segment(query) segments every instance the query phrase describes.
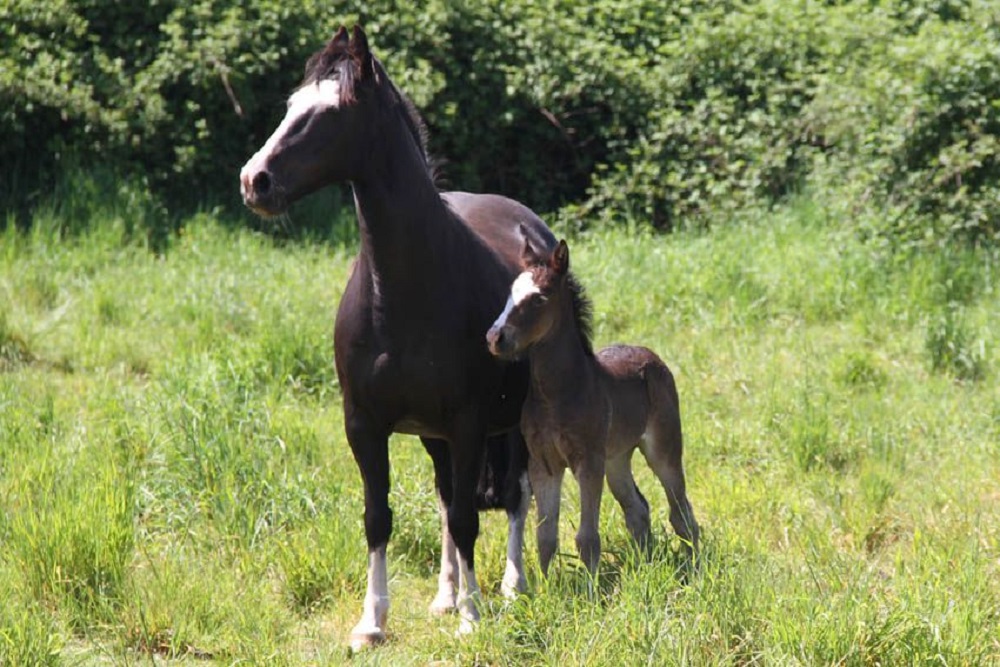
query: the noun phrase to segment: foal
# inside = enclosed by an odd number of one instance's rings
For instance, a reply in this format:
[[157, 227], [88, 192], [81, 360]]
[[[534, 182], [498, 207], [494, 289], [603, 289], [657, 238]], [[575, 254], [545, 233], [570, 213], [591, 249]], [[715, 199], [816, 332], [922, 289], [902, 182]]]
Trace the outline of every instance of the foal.
[[529, 472], [538, 512], [537, 538], [540, 562], [544, 575], [557, 548], [561, 484], [566, 466], [571, 469], [580, 487], [581, 520], [575, 543], [582, 559], [593, 575], [600, 557], [599, 515], [604, 476], [624, 514], [629, 532], [642, 547], [648, 545], [651, 513], [632, 476], [631, 457], [637, 446], [664, 487], [670, 508], [670, 524], [685, 543], [688, 557], [697, 546], [699, 529], [686, 494], [682, 458], [682, 436], [677, 389], [671, 372], [656, 354], [644, 347], [613, 345], [594, 353], [590, 340], [590, 305], [577, 281], [569, 272], [569, 249], [563, 240], [552, 251], [541, 254], [526, 240], [522, 253], [523, 271], [514, 282], [505, 308], [486, 335], [490, 353], [507, 360], [528, 354], [531, 376], [528, 395], [522, 410], [521, 425], [531, 457]]

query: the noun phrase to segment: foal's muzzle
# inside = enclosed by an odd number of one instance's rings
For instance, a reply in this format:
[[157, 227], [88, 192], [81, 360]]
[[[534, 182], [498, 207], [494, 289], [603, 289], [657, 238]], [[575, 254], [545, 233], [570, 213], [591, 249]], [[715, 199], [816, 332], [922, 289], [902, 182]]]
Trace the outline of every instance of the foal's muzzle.
[[486, 334], [487, 345], [491, 354], [501, 359], [510, 360], [517, 358], [515, 341], [513, 336], [506, 326], [492, 326]]

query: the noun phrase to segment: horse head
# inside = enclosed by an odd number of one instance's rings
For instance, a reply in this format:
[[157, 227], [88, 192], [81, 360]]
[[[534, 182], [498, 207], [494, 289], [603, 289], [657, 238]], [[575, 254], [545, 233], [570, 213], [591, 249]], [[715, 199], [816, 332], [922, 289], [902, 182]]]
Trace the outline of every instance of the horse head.
[[369, 49], [367, 38], [360, 27], [355, 26], [350, 37], [344, 27], [340, 28], [328, 43], [308, 60], [303, 81], [287, 100], [287, 111], [282, 121], [262, 147], [249, 159], [240, 172], [241, 192], [245, 205], [264, 216], [281, 214], [295, 201], [331, 183], [350, 181], [357, 177], [371, 132], [371, 107], [378, 102], [379, 90], [384, 71]]

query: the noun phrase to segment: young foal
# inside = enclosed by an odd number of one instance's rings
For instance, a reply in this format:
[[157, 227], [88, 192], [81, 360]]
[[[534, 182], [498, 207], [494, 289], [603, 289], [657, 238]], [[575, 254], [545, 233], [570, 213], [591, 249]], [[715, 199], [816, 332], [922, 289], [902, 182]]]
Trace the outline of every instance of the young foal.
[[512, 359], [528, 354], [531, 378], [528, 396], [522, 409], [521, 426], [532, 459], [528, 467], [538, 512], [537, 542], [542, 570], [545, 574], [557, 547], [561, 481], [567, 465], [580, 485], [581, 520], [576, 542], [580, 556], [592, 574], [600, 557], [599, 512], [604, 477], [625, 514], [628, 530], [640, 545], [647, 545], [650, 531], [649, 506], [635, 484], [631, 469], [631, 457], [637, 446], [665, 489], [670, 508], [670, 522], [690, 553], [697, 545], [699, 529], [686, 494], [682, 458], [682, 437], [677, 390], [671, 372], [655, 353], [643, 347], [615, 345], [594, 353], [590, 341], [590, 305], [573, 276], [568, 273], [569, 253], [565, 240], [543, 256], [526, 240], [521, 259], [525, 270], [514, 282], [506, 306], [487, 334], [488, 349], [499, 358]]

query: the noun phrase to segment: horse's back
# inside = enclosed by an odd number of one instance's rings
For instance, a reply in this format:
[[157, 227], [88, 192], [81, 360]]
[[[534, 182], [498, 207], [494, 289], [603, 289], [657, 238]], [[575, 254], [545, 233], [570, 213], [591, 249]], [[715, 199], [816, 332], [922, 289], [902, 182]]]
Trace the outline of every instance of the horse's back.
[[512, 199], [499, 195], [454, 191], [442, 193], [442, 198], [455, 214], [459, 216], [486, 244], [501, 256], [507, 266], [516, 271], [520, 269], [521, 253], [525, 239], [522, 229], [535, 248], [549, 250], [556, 246], [556, 238], [543, 220], [528, 207]]

